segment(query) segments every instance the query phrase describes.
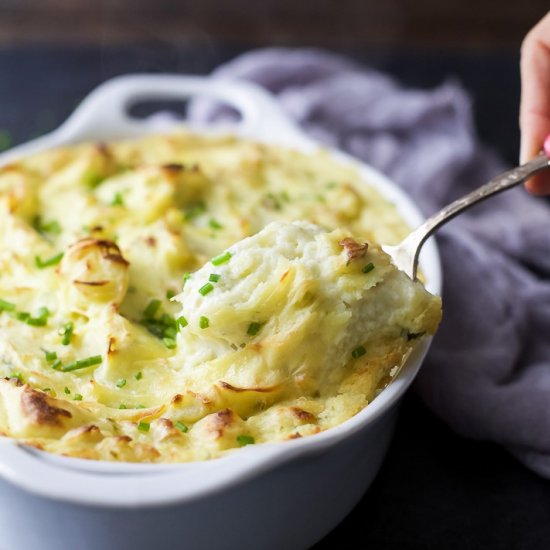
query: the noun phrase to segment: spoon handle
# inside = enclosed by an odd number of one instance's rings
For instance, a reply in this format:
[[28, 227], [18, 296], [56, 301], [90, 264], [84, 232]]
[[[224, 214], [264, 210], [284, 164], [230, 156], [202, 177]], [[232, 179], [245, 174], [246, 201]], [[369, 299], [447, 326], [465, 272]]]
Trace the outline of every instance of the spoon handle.
[[520, 166], [507, 171], [493, 178], [486, 184], [451, 203], [429, 218], [415, 230], [401, 243], [392, 251], [392, 256], [398, 254], [400, 258], [398, 267], [406, 272], [412, 279], [416, 279], [419, 253], [425, 241], [441, 226], [468, 208], [494, 195], [502, 192], [521, 183], [536, 173], [550, 167], [550, 135], [545, 139], [544, 151], [528, 162]]

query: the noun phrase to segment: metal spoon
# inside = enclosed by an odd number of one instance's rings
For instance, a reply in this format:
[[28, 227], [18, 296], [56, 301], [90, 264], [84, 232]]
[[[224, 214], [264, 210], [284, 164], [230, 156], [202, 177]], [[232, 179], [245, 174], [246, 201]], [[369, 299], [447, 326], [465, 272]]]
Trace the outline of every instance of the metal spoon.
[[397, 268], [403, 271], [414, 281], [417, 276], [418, 260], [421, 249], [426, 240], [439, 228], [453, 218], [475, 204], [521, 183], [536, 173], [550, 167], [550, 134], [546, 139], [544, 145], [544, 151], [528, 162], [520, 166], [507, 171], [497, 176], [484, 185], [451, 203], [429, 218], [404, 239], [401, 243], [395, 246], [383, 245], [383, 249], [392, 259]]

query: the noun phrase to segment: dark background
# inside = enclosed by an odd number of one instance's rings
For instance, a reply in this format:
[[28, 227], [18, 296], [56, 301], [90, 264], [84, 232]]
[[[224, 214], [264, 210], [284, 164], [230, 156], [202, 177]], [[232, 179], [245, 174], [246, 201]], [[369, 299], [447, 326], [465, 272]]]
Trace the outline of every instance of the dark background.
[[[479, 135], [513, 164], [518, 157], [519, 53], [523, 36], [549, 8], [548, 1], [432, 0], [320, 0], [307, 2], [296, 0], [195, 0], [182, 2], [131, 0], [0, 0], [0, 145], [20, 142], [55, 128], [93, 87], [116, 74], [135, 72], [169, 72], [206, 74], [219, 64], [251, 48], [268, 46], [319, 47], [336, 51], [388, 72], [408, 86], [432, 87], [450, 78], [461, 83], [471, 94]], [[527, 471], [501, 448], [489, 443], [468, 441], [456, 435], [429, 412], [413, 393], [405, 399], [395, 439], [386, 461], [375, 483], [352, 514], [315, 549], [322, 550], [337, 548], [368, 549], [550, 549], [550, 484]]]

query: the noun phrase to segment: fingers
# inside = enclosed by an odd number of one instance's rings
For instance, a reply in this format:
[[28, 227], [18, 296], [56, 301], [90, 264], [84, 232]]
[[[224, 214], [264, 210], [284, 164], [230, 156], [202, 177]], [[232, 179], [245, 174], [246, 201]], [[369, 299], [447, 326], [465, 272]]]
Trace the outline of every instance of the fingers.
[[[550, 132], [550, 11], [529, 33], [524, 40], [521, 52], [521, 79], [522, 89], [520, 109], [521, 147], [520, 160], [523, 163], [534, 157], [541, 150], [544, 140]], [[550, 194], [550, 172], [545, 172], [534, 177], [526, 183], [527, 190], [534, 194]]]

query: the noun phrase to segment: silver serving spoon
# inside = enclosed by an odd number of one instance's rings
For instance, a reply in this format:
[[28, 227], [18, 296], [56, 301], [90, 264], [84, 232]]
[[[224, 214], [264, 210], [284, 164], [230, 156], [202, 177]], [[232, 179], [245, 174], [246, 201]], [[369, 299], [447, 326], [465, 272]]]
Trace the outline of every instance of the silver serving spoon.
[[544, 145], [544, 151], [528, 162], [520, 166], [507, 171], [497, 176], [484, 185], [451, 203], [429, 218], [397, 245], [393, 246], [385, 245], [381, 248], [392, 258], [394, 264], [408, 275], [411, 279], [415, 280], [417, 276], [418, 260], [421, 249], [426, 240], [440, 227], [456, 216], [472, 206], [496, 194], [518, 185], [536, 173], [550, 167], [550, 134], [546, 139]]

